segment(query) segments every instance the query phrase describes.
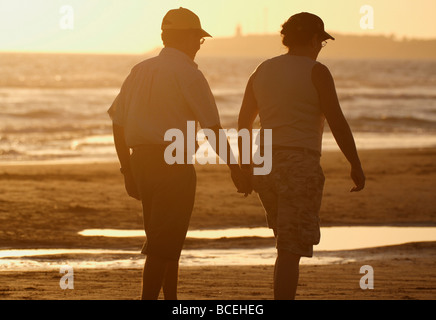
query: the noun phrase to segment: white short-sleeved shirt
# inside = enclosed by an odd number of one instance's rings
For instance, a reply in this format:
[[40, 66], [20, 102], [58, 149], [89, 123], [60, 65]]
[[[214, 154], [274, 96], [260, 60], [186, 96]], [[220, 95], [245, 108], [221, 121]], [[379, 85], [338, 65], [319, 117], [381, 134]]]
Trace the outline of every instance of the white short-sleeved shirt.
[[119, 94], [108, 111], [113, 122], [118, 125], [124, 127], [126, 142], [129, 147], [152, 144], [162, 145], [169, 144], [163, 140], [168, 129], [180, 129], [187, 137], [187, 121], [199, 122], [202, 128], [220, 125], [219, 115], [213, 95], [207, 81], [195, 62], [184, 53], [174, 48], [164, 48], [158, 56], [144, 61], [135, 66], [125, 81]]

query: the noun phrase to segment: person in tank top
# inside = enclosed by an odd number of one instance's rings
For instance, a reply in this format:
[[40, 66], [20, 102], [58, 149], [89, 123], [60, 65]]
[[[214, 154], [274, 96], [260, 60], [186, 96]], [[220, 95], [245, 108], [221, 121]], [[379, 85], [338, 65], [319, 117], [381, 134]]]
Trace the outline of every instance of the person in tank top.
[[282, 26], [283, 43], [289, 50], [287, 54], [272, 58], [261, 63], [249, 79], [240, 112], [238, 122], [239, 130], [247, 129], [251, 132], [255, 119], [259, 116], [262, 130], [272, 130], [272, 171], [267, 175], [252, 175], [254, 165], [242, 165], [244, 172], [252, 177], [254, 191], [257, 192], [266, 213], [268, 225], [274, 232], [276, 238], [277, 256], [274, 273], [274, 298], [278, 300], [295, 299], [299, 276], [300, 257], [313, 257], [313, 246], [320, 242], [319, 214], [325, 178], [320, 163], [324, 125], [326, 120], [341, 150], [351, 166], [351, 177], [355, 185], [350, 192], [359, 192], [365, 187], [365, 177], [350, 128], [340, 107], [332, 75], [327, 67], [317, 61], [318, 55], [328, 39], [336, 40], [325, 31], [323, 21], [318, 16], [305, 12], [291, 16]]

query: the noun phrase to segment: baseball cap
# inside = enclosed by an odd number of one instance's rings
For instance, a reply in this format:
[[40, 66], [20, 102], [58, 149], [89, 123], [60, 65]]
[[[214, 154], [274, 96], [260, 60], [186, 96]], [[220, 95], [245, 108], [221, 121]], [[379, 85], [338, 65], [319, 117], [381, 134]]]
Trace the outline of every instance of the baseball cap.
[[179, 9], [175, 9], [171, 10], [167, 13], [163, 19], [162, 24], [162, 30], [185, 30], [194, 29], [201, 31], [200, 37], [213, 37], [208, 33], [202, 29], [200, 19], [196, 14], [189, 10], [185, 8], [180, 7]]
[[324, 23], [321, 18], [316, 15], [306, 12], [301, 12], [290, 17], [288, 21], [287, 20], [288, 26], [288, 32], [291, 34], [299, 34], [303, 33], [310, 34], [319, 34], [321, 37], [321, 41], [329, 39], [335, 40], [335, 38], [325, 31], [324, 27]]

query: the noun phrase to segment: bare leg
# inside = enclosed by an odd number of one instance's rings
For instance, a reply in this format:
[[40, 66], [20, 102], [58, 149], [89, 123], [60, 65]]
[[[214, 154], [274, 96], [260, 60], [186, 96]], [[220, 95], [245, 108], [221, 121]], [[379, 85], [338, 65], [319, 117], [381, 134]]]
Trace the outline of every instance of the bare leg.
[[165, 300], [177, 300], [177, 296], [178, 276], [179, 266], [179, 262], [178, 260], [176, 261], [171, 261], [168, 263], [164, 281], [163, 285], [163, 289], [164, 295]]
[[294, 300], [295, 298], [298, 283], [299, 275], [299, 264], [301, 256], [292, 253], [285, 250], [278, 250], [278, 255], [276, 261], [274, 272], [274, 300]]
[[153, 256], [148, 255], [146, 259], [143, 271], [142, 298], [140, 299], [145, 300], [157, 300], [161, 289], [167, 268], [168, 260], [159, 257]]

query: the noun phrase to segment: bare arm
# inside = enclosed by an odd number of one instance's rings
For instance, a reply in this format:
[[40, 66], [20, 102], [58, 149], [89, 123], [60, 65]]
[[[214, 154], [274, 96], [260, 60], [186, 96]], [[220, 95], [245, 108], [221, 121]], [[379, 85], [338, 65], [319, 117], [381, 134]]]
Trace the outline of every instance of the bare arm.
[[229, 168], [231, 172], [231, 177], [238, 191], [238, 193], [242, 193], [246, 196], [251, 193], [251, 186], [249, 182], [243, 174], [239, 165], [232, 161], [232, 157], [234, 160], [234, 156], [229, 143], [227, 140], [225, 146], [220, 145], [218, 142], [218, 138], [220, 135], [220, 130], [223, 128], [219, 125], [211, 127], [205, 128], [213, 131], [217, 140], [216, 146], [212, 145], [217, 155], [224, 154], [223, 152], [220, 152], [220, 148], [226, 148], [226, 152], [227, 158], [223, 159]]
[[140, 200], [140, 196], [137, 189], [131, 169], [130, 162], [130, 148], [128, 147], [125, 139], [124, 128], [120, 126], [113, 123], [113, 129], [114, 141], [117, 154], [119, 160], [121, 165], [123, 176], [124, 174], [125, 187], [128, 194], [135, 199]]
[[117, 125], [113, 122], [113, 129], [114, 141], [117, 154], [122, 169], [127, 171], [130, 170], [130, 148], [127, 146], [125, 138], [124, 129], [122, 126]]
[[362, 190], [365, 185], [365, 177], [357, 151], [352, 133], [343, 113], [339, 103], [333, 78], [327, 67], [321, 64], [317, 64], [313, 69], [312, 80], [319, 94], [321, 108], [327, 120], [333, 135], [339, 147], [351, 165], [351, 177], [355, 184], [351, 191], [354, 192]]
[[[257, 102], [255, 98], [253, 87], [253, 75], [249, 80], [246, 89], [243, 101], [241, 107], [238, 120], [238, 130], [247, 129], [250, 133], [250, 143], [252, 140], [252, 132], [253, 124], [259, 112], [258, 109]], [[242, 163], [241, 166], [245, 172], [251, 172], [252, 168], [252, 164], [248, 165]], [[242, 146], [239, 142], [238, 146], [239, 148], [239, 154], [242, 155]], [[252, 151], [250, 146], [250, 159], [252, 159]]]

